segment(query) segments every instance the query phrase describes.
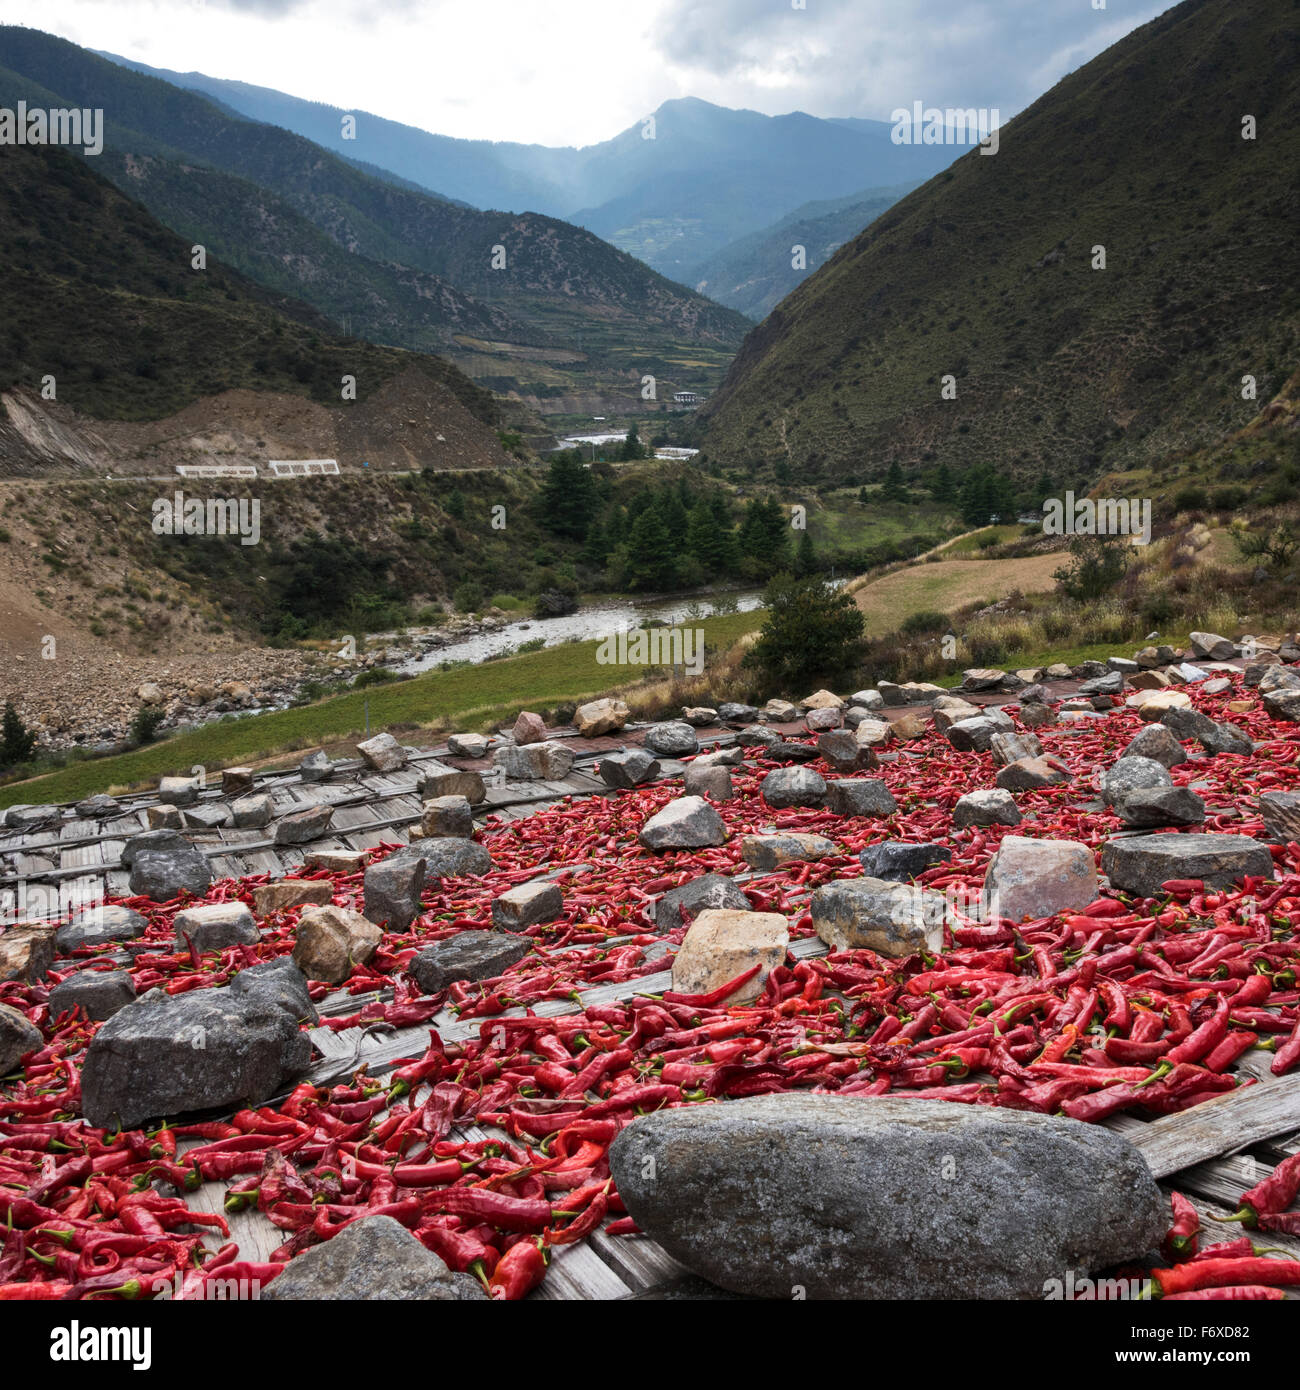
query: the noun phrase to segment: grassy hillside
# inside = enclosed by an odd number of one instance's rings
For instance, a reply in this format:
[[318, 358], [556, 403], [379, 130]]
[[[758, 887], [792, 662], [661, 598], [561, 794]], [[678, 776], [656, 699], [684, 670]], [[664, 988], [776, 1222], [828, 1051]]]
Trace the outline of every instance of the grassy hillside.
[[[759, 322], [801, 283], [822, 266], [841, 247], [901, 199], [915, 185], [907, 184], [894, 188], [868, 189], [849, 197], [806, 204], [772, 226], [738, 240], [690, 268], [689, 279], [699, 291]], [[804, 247], [805, 270], [794, 269], [794, 246]]]
[[[358, 306], [352, 327], [406, 346], [428, 348], [433, 326], [440, 324], [442, 343], [476, 379], [540, 402], [570, 394], [595, 393], [630, 406], [639, 400], [640, 377], [674, 361], [664, 387], [714, 386], [746, 327], [742, 317], [668, 280], [591, 233], [546, 216], [481, 212], [369, 172], [288, 130], [232, 116], [202, 96], [135, 72], [36, 30], [0, 28], [0, 52], [13, 75], [60, 95], [60, 104], [104, 107], [108, 118], [107, 145], [117, 156], [105, 171], [170, 225], [222, 249], [253, 277], [292, 291], [332, 316], [352, 313], [358, 297], [375, 297], [371, 307]], [[345, 254], [317, 258], [318, 238], [299, 240], [284, 210], [312, 225]], [[536, 368], [536, 350], [578, 347], [571, 360], [542, 359], [559, 380]], [[458, 334], [493, 346], [456, 353]], [[236, 177], [241, 184], [212, 178], [205, 169]], [[702, 349], [705, 357], [683, 356], [680, 348]]]
[[[1295, 0], [1187, 0], [1072, 74], [1003, 130], [998, 155], [971, 153], [881, 217], [787, 299], [749, 337], [701, 421], [708, 456], [757, 468], [783, 459], [805, 476], [835, 475], [868, 460], [879, 472], [894, 460], [910, 471], [988, 461], [1021, 476], [1045, 470], [1073, 483], [1205, 445], [1248, 422], [1300, 362], [1300, 283], [1295, 275], [1300, 198], [1300, 4]], [[1241, 399], [1245, 375], [1257, 378], [1258, 401]], [[945, 375], [956, 378], [956, 400], [940, 398]], [[1245, 114], [1257, 121], [1257, 139], [1242, 139]], [[1106, 250], [1106, 269], [1091, 269], [1098, 246]]]
[[0, 390], [21, 384], [38, 391], [45, 376], [54, 376], [58, 402], [93, 416], [154, 420], [198, 399], [236, 386], [306, 397], [337, 405], [343, 373], [354, 374], [361, 399], [414, 363], [487, 424], [495, 420], [494, 400], [444, 361], [337, 338], [324, 318], [302, 303], [260, 287], [217, 263], [202, 273], [191, 268], [191, 246], [98, 176], [89, 163], [55, 148], [11, 147], [0, 162]]

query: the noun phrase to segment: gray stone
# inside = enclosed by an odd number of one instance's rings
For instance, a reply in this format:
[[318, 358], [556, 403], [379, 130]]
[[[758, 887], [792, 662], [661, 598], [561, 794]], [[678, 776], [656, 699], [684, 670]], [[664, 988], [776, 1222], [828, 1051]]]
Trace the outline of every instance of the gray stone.
[[714, 751], [699, 755], [690, 765], [697, 768], [720, 767], [734, 767], [740, 765], [744, 762], [744, 750], [739, 745], [731, 747], [715, 747]]
[[328, 805], [313, 805], [287, 814], [276, 824], [274, 839], [275, 845], [289, 845], [305, 843], [320, 837], [328, 830], [333, 818], [333, 807]]
[[945, 895], [907, 884], [867, 877], [824, 884], [813, 892], [810, 903], [813, 928], [832, 950], [868, 949], [886, 957], [899, 958], [924, 950], [936, 955], [943, 947], [943, 925], [952, 917]]
[[1246, 875], [1273, 876], [1273, 860], [1266, 845], [1244, 836], [1186, 833], [1128, 837], [1108, 840], [1102, 849], [1102, 868], [1114, 888], [1145, 897], [1158, 895], [1163, 883], [1170, 880], [1200, 879], [1212, 887], [1230, 887]]
[[146, 807], [146, 819], [150, 830], [164, 829], [179, 830], [183, 828], [185, 824], [179, 806], [159, 804]]
[[684, 792], [687, 796], [706, 797], [714, 801], [723, 802], [733, 800], [734, 792], [730, 774], [725, 766], [701, 766], [693, 762], [687, 769], [684, 781]]
[[620, 1133], [610, 1151], [611, 1170], [620, 1195], [637, 1224], [689, 1269], [726, 1289], [787, 1301], [795, 1288], [811, 1299], [911, 1300], [990, 1299], [1041, 1300], [1070, 1270], [1095, 1271], [1137, 1259], [1159, 1244], [1168, 1225], [1168, 1206], [1139, 1151], [1118, 1135], [1095, 1125], [1008, 1109], [901, 1098], [794, 1094], [664, 1110], [637, 1119]]
[[1300, 792], [1270, 791], [1262, 794], [1259, 799], [1259, 811], [1264, 820], [1267, 834], [1271, 843], [1286, 844], [1300, 840]]
[[273, 815], [273, 802], [270, 795], [262, 794], [238, 799], [233, 802], [230, 809], [234, 825], [239, 828], [262, 828], [269, 824]]
[[296, 1018], [261, 991], [238, 991], [233, 985], [169, 995], [155, 989], [115, 1015], [98, 1030], [88, 1048], [82, 1073], [82, 1110], [91, 1126], [137, 1128], [144, 1120], [212, 1109], [228, 1109], [260, 1104], [309, 1067], [312, 1049]]
[[219, 804], [210, 803], [181, 811], [183, 824], [188, 828], [204, 831], [210, 831], [224, 827], [231, 823], [232, 817], [230, 808]]
[[316, 783], [327, 779], [333, 771], [333, 763], [327, 754], [322, 751], [316, 751], [306, 756], [300, 761], [298, 769], [301, 780], [308, 783]]
[[1057, 702], [1056, 698], [1043, 685], [1035, 683], [1019, 692], [1019, 702], [1022, 707], [1031, 704], [1048, 705]]
[[692, 755], [700, 750], [696, 730], [683, 721], [671, 721], [653, 725], [645, 731], [644, 745], [650, 752], [669, 757], [680, 757]]
[[453, 1273], [442, 1260], [390, 1216], [369, 1216], [353, 1222], [336, 1236], [303, 1252], [276, 1278], [259, 1292], [261, 1301], [486, 1301], [487, 1296], [473, 1275]]
[[1140, 668], [1139, 663], [1131, 659], [1119, 657], [1108, 657], [1106, 664], [1111, 670], [1126, 675], [1136, 673]]
[[771, 699], [765, 706], [763, 712], [769, 722], [778, 723], [791, 723], [798, 719], [798, 709], [788, 701], [779, 699]]
[[773, 761], [804, 763], [815, 761], [819, 756], [818, 747], [807, 743], [788, 741], [781, 741], [772, 745], [767, 752], [767, 757]]
[[974, 692], [999, 689], [1005, 679], [1007, 672], [989, 668], [975, 668], [964, 671], [961, 689]]
[[660, 772], [660, 764], [652, 755], [641, 749], [631, 749], [624, 752], [601, 758], [598, 765], [599, 774], [607, 785], [615, 788], [628, 789], [657, 778]]
[[827, 707], [809, 710], [804, 718], [805, 728], [811, 733], [823, 733], [841, 728], [843, 724], [843, 715], [839, 709]]
[[1272, 718], [1286, 722], [1300, 722], [1300, 689], [1288, 689], [1273, 689], [1263, 695], [1263, 703], [1266, 710]]
[[79, 949], [139, 938], [147, 928], [146, 918], [141, 914], [125, 907], [95, 904], [81, 910], [66, 924], [60, 927], [56, 935], [56, 947], [60, 954], [68, 955]]
[[394, 852], [380, 862], [425, 860], [426, 866], [425, 877], [427, 883], [437, 879], [484, 875], [491, 872], [494, 866], [489, 850], [472, 840], [446, 837], [418, 840]]
[[987, 711], [978, 717], [958, 721], [949, 727], [945, 736], [954, 749], [965, 752], [989, 752], [993, 736], [999, 732], [1015, 732], [1009, 717], [997, 712]]
[[1093, 851], [1085, 844], [1067, 841], [1010, 836], [1003, 837], [984, 879], [984, 900], [991, 914], [1017, 923], [1027, 919], [1040, 919], [1065, 911], [1082, 911], [1098, 897], [1098, 882]]
[[471, 838], [474, 828], [472, 809], [467, 799], [461, 795], [434, 798], [423, 803], [420, 830], [423, 838]]
[[1171, 708], [1162, 715], [1161, 723], [1181, 740], [1197, 739], [1208, 754], [1235, 753], [1249, 756], [1254, 750], [1254, 744], [1245, 732], [1233, 725], [1217, 723], [1201, 712], [1186, 708]]
[[574, 712], [573, 723], [582, 737], [589, 738], [601, 737], [620, 731], [630, 718], [630, 711], [623, 701], [612, 698], [605, 698], [582, 705]]
[[179, 831], [172, 829], [161, 829], [148, 831], [131, 837], [125, 843], [120, 853], [120, 861], [125, 868], [132, 868], [138, 855], [142, 853], [191, 848], [190, 843]]
[[747, 911], [753, 906], [740, 888], [732, 879], [724, 875], [708, 874], [693, 879], [663, 894], [655, 904], [655, 925], [660, 932], [670, 932], [690, 923], [701, 912], [712, 909]]
[[1280, 665], [1272, 667], [1262, 675], [1258, 684], [1258, 690], [1261, 696], [1284, 691], [1300, 691], [1300, 668]]
[[164, 777], [160, 780], [157, 794], [159, 801], [165, 804], [181, 807], [194, 804], [198, 797], [199, 785], [196, 779], [177, 777]]
[[147, 897], [156, 902], [169, 902], [185, 891], [197, 897], [207, 892], [212, 882], [212, 874], [206, 855], [192, 846], [186, 844], [176, 848], [141, 848], [134, 853], [130, 867], [129, 886], [131, 895]]
[[1243, 671], [1243, 684], [1247, 687], [1253, 688], [1258, 686], [1270, 667], [1281, 664], [1281, 658], [1273, 652], [1261, 652], [1254, 661], [1250, 662]]
[[712, 725], [717, 721], [718, 713], [716, 709], [701, 706], [684, 708], [682, 712], [682, 721], [690, 725], [694, 728], [706, 728]]
[[[755, 871], [763, 873], [771, 872], [790, 862], [815, 861], [836, 853], [834, 842], [813, 834], [789, 833], [772, 835], [752, 835], [743, 837], [741, 844], [741, 857]], [[748, 901], [733, 910], [749, 910]]]
[[1044, 750], [1040, 741], [1033, 733], [997, 733], [991, 738], [989, 749], [995, 766], [1006, 766], [1017, 761], [1042, 757]]
[[533, 944], [526, 938], [510, 936], [496, 931], [465, 930], [450, 938], [427, 947], [412, 959], [408, 970], [424, 995], [432, 995], [447, 989], [453, 981], [475, 981], [497, 977], [528, 954]]
[[416, 790], [422, 799], [431, 800], [450, 795], [463, 795], [473, 806], [480, 803], [486, 798], [486, 787], [481, 775], [476, 771], [456, 769], [441, 763], [425, 761]]
[[407, 757], [406, 751], [391, 734], [385, 732], [357, 744], [357, 752], [372, 770], [382, 773], [397, 771], [406, 765]]
[[762, 747], [770, 749], [782, 741], [779, 735], [761, 725], [750, 725], [740, 731], [739, 738], [742, 747]]
[[822, 805], [826, 792], [826, 782], [817, 773], [806, 767], [781, 768], [768, 774], [761, 783], [761, 793], [765, 802], [774, 808], [817, 807]]
[[870, 711], [877, 711], [884, 708], [884, 701], [879, 691], [868, 689], [852, 694], [848, 700], [848, 705]]
[[221, 790], [224, 797], [244, 797], [253, 793], [255, 786], [255, 773], [251, 767], [232, 767], [223, 769], [221, 776]]
[[1100, 779], [1100, 789], [1105, 805], [1113, 807], [1134, 791], [1141, 789], [1168, 788], [1173, 787], [1173, 781], [1166, 765], [1152, 758], [1127, 754], [1103, 772]]
[[449, 736], [447, 746], [449, 755], [469, 760], [479, 760], [488, 756], [489, 744], [487, 737], [473, 733], [458, 733]]
[[827, 782], [824, 803], [826, 809], [837, 815], [848, 816], [888, 816], [894, 814], [899, 808], [886, 783], [877, 779], [855, 778]]
[[122, 811], [121, 804], [113, 797], [100, 793], [91, 796], [77, 803], [74, 810], [81, 819], [106, 819], [120, 815]]
[[917, 877], [927, 869], [952, 860], [952, 849], [940, 844], [882, 841], [863, 850], [859, 857], [866, 877], [885, 881], [906, 882]]
[[420, 900], [424, 887], [427, 861], [416, 857], [401, 859], [390, 857], [366, 868], [364, 876], [364, 901], [363, 914], [369, 921], [387, 926], [390, 931], [404, 931], [421, 912]]
[[879, 765], [879, 760], [873, 748], [860, 744], [852, 733], [845, 730], [824, 733], [817, 741], [817, 753], [835, 772], [844, 773], [873, 769]]
[[547, 730], [544, 720], [536, 713], [526, 711], [520, 713], [511, 731], [515, 744], [521, 747], [545, 741], [547, 737]]
[[360, 913], [330, 904], [308, 906], [299, 914], [292, 960], [308, 979], [340, 985], [349, 978], [357, 964], [364, 964], [372, 958], [382, 938], [381, 929]]
[[1165, 826], [1186, 826], [1203, 824], [1206, 818], [1206, 807], [1200, 797], [1185, 787], [1152, 787], [1133, 790], [1122, 797], [1115, 805], [1116, 813], [1125, 825], [1134, 828], [1151, 828]]
[[700, 848], [720, 845], [726, 842], [728, 832], [716, 809], [708, 802], [698, 796], [676, 798], [646, 822], [639, 835], [640, 844], [653, 851]]
[[1234, 643], [1218, 634], [1203, 632], [1191, 632], [1189, 640], [1189, 653], [1195, 660], [1206, 659], [1221, 661], [1232, 660], [1236, 655], [1236, 647]]
[[1117, 671], [1111, 671], [1104, 675], [1088, 681], [1082, 684], [1077, 692], [1078, 696], [1117, 695], [1123, 692], [1125, 681], [1124, 673]]
[[1180, 741], [1169, 728], [1162, 724], [1148, 724], [1134, 737], [1125, 749], [1121, 760], [1136, 758], [1155, 761], [1168, 769], [1188, 761], [1188, 756]]
[[0, 1004], [0, 1078], [16, 1068], [22, 1056], [44, 1046], [43, 1034], [22, 1013], [8, 1005]]
[[1008, 791], [1026, 791], [1062, 783], [1069, 780], [1068, 772], [1054, 760], [1048, 757], [1029, 757], [1017, 760], [1000, 769], [995, 778], [995, 787]]
[[982, 827], [1000, 824], [1007, 825], [1018, 825], [1022, 818], [1014, 799], [1008, 789], [980, 790], [963, 795], [954, 806], [952, 822], [954, 828], [962, 828], [971, 826]]
[[52, 1020], [79, 1006], [87, 1018], [96, 1021], [104, 1021], [137, 998], [131, 974], [125, 970], [101, 971], [86, 969], [74, 973], [51, 991], [48, 1002]]
[[563, 914], [563, 897], [559, 885], [552, 882], [535, 881], [515, 886], [495, 898], [492, 904], [492, 920], [495, 928], [510, 931], [521, 931], [530, 926], [551, 921]]
[[733, 702], [724, 702], [718, 706], [718, 717], [720, 722], [728, 724], [747, 724], [758, 718], [758, 711], [754, 706]]
[[198, 953], [224, 949], [235, 944], [256, 944], [261, 938], [251, 912], [245, 903], [233, 902], [205, 904], [178, 912], [174, 919], [177, 946], [181, 948], [187, 940]]

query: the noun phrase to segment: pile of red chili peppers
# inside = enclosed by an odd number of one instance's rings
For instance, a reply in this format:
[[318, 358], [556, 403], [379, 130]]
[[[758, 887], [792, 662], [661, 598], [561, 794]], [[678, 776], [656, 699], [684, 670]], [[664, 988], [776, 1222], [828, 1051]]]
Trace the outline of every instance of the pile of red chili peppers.
[[[651, 855], [636, 840], [644, 821], [680, 791], [668, 784], [565, 804], [480, 834], [496, 865], [490, 875], [434, 883], [412, 928], [386, 934], [377, 954], [341, 987], [311, 986], [331, 1028], [426, 1025], [444, 1006], [477, 1028], [467, 1041], [446, 1042], [434, 1027], [389, 1075], [358, 1072], [333, 1087], [298, 1086], [284, 1102], [213, 1121], [108, 1135], [79, 1121], [79, 1065], [97, 1026], [76, 1015], [50, 1018], [48, 991], [82, 961], [61, 960], [43, 983], [0, 985], [0, 1000], [26, 1014], [46, 1040], [0, 1088], [0, 1298], [202, 1297], [214, 1280], [267, 1284], [294, 1256], [368, 1214], [391, 1215], [455, 1270], [477, 1274], [495, 1298], [520, 1299], [544, 1279], [550, 1250], [596, 1233], [635, 1234], [608, 1175], [609, 1144], [638, 1115], [659, 1108], [799, 1089], [924, 1097], [1097, 1120], [1120, 1111], [1168, 1115], [1244, 1083], [1233, 1067], [1260, 1048], [1277, 1075], [1300, 1063], [1300, 843], [1274, 849], [1274, 875], [1222, 890], [1173, 881], [1151, 900], [1107, 893], [1084, 911], [1019, 923], [966, 917], [948, 931], [942, 955], [887, 959], [863, 949], [790, 962], [772, 972], [755, 1003], [728, 1007], [732, 987], [697, 998], [634, 983], [665, 968], [661, 944], [680, 942], [685, 924], [664, 936], [653, 927], [657, 897], [703, 873], [745, 874], [739, 836], [781, 830], [821, 833], [837, 845], [835, 856], [745, 878], [741, 886], [757, 910], [786, 913], [795, 940], [812, 936], [807, 897], [820, 883], [860, 875], [859, 850], [884, 838], [947, 843], [954, 858], [924, 873], [921, 883], [973, 903], [1004, 828], [952, 830], [952, 807], [964, 792], [994, 785], [989, 755], [957, 752], [932, 731], [879, 770], [900, 806], [888, 820], [767, 807], [758, 786], [775, 763], [750, 749], [752, 767], [733, 770], [737, 799], [719, 806], [732, 838], [720, 849]], [[1247, 727], [1257, 753], [1198, 758], [1172, 770], [1176, 784], [1194, 784], [1210, 811], [1206, 831], [1261, 834], [1254, 797], [1264, 789], [1300, 790], [1300, 729], [1273, 721], [1256, 701], [1248, 714], [1225, 712], [1226, 701], [1251, 695], [1238, 681], [1220, 698], [1192, 692], [1197, 708]], [[1097, 779], [1142, 725], [1122, 705], [1097, 721], [1036, 731], [1074, 780], [1017, 796], [1025, 820], [1013, 833], [1082, 841], [1096, 849], [1122, 825], [1096, 798]], [[560, 920], [527, 929], [536, 949], [500, 977], [421, 997], [405, 967], [430, 942], [490, 926], [493, 897], [542, 873], [557, 873], [566, 901]], [[292, 951], [297, 908], [264, 918], [262, 941], [202, 955], [175, 947], [171, 918], [191, 901], [127, 900], [150, 921], [129, 965], [138, 991], [215, 988], [248, 966]], [[1169, 1268], [1150, 1272], [1164, 1297], [1248, 1297], [1223, 1290], [1289, 1287], [1300, 1263], [1257, 1256], [1249, 1236], [1196, 1253], [1196, 1227], [1176, 1196]], [[224, 1216], [194, 1210], [192, 1193], [203, 1183], [226, 1183], [226, 1216], [254, 1208], [284, 1233], [268, 1261], [241, 1261]], [[1293, 1206], [1300, 1169], [1295, 1160], [1245, 1196], [1239, 1219], [1249, 1230], [1300, 1234]], [[262, 877], [216, 884], [205, 901], [250, 900]], [[335, 903], [357, 907], [362, 875], [333, 875]], [[625, 983], [623, 1002], [582, 1006], [582, 991]], [[564, 1001], [574, 1012], [535, 1014], [542, 1001]]]

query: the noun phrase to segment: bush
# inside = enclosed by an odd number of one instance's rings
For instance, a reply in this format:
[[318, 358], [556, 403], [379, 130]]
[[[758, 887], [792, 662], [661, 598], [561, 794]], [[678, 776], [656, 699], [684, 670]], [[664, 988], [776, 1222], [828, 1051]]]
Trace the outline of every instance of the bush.
[[976, 544], [978, 549], [982, 551], [989, 550], [997, 547], [1001, 543], [1000, 534], [995, 530], [990, 530], [981, 534], [977, 539]]
[[353, 682], [353, 689], [359, 689], [398, 681], [404, 678], [391, 670], [383, 667], [374, 667], [366, 670], [359, 674]]
[[1070, 563], [1053, 573], [1059, 587], [1067, 597], [1080, 601], [1097, 599], [1111, 592], [1120, 582], [1128, 571], [1130, 563], [1130, 548], [1126, 537], [1100, 537], [1078, 536], [1069, 545]]
[[1174, 495], [1173, 503], [1176, 512], [1191, 512], [1207, 510], [1210, 506], [1209, 495], [1203, 487], [1193, 485], [1182, 488]]
[[915, 635], [946, 632], [950, 626], [951, 620], [949, 616], [937, 611], [921, 611], [909, 615], [903, 622], [900, 630], [906, 635]]
[[456, 587], [452, 594], [452, 598], [455, 608], [462, 613], [478, 612], [484, 606], [484, 593], [481, 585], [473, 581], [465, 581]]
[[832, 677], [850, 671], [863, 653], [864, 618], [851, 597], [816, 577], [798, 580], [785, 573], [770, 581], [763, 598], [768, 614], [759, 637], [744, 659], [746, 665], [760, 670], [768, 681], [794, 692], [798, 686], [816, 676]]
[[129, 740], [133, 746], [143, 746], [154, 741], [158, 728], [165, 716], [163, 709], [152, 706], [142, 706], [137, 712], [130, 727]]

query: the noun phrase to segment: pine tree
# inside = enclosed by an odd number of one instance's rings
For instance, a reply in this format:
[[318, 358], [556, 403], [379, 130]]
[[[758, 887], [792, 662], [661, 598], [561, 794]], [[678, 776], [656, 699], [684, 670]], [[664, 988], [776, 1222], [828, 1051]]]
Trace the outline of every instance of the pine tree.
[[648, 506], [632, 524], [627, 546], [626, 581], [628, 588], [635, 590], [650, 590], [663, 589], [671, 583], [673, 564], [670, 536], [659, 510]]
[[889, 467], [882, 493], [882, 500], [889, 502], [896, 502], [907, 501], [908, 493], [903, 477], [900, 465], [895, 459]]
[[645, 458], [646, 452], [640, 441], [637, 425], [633, 422], [627, 434], [621, 450], [621, 457], [623, 461], [636, 461]]
[[578, 541], [584, 540], [598, 501], [590, 471], [573, 453], [566, 452], [553, 456], [540, 498], [540, 518], [545, 528], [560, 537]]
[[810, 532], [805, 528], [800, 534], [796, 549], [795, 566], [795, 575], [800, 578], [805, 578], [815, 573], [817, 568], [815, 549]]
[[35, 750], [35, 736], [24, 724], [11, 700], [6, 700], [2, 724], [0, 728], [0, 766], [11, 766], [29, 761]]
[[949, 503], [955, 499], [956, 491], [951, 472], [946, 463], [941, 463], [931, 484], [931, 493], [933, 501], [941, 503]]

